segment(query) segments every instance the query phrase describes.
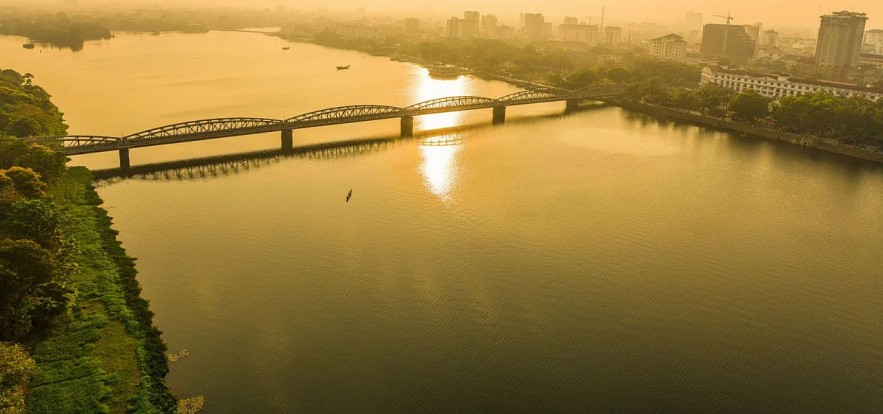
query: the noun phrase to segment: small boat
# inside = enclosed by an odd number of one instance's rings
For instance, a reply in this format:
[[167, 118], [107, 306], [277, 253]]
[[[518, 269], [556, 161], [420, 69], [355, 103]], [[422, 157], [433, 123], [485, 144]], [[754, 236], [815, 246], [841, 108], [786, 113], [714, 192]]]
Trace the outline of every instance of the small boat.
[[352, 195], [352, 189], [350, 189], [346, 197], [346, 201], [347, 203], [350, 199]]
[[35, 47], [35, 45], [34, 44], [29, 42], [22, 45], [23, 48], [28, 49], [34, 49]]
[[347, 66], [336, 66], [336, 69], [339, 70], [345, 70], [350, 68], [350, 65], [345, 65]]
[[285, 50], [289, 50], [290, 48], [290, 46], [286, 46], [281, 49]]

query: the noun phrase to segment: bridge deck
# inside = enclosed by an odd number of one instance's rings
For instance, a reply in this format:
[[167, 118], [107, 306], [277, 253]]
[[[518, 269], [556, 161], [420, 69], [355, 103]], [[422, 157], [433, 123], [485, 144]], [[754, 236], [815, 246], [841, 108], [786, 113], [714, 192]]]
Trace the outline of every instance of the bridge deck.
[[621, 95], [624, 89], [618, 85], [607, 85], [579, 91], [547, 90], [527, 90], [496, 98], [465, 96], [445, 97], [422, 102], [403, 108], [379, 105], [359, 105], [329, 108], [300, 115], [283, 120], [260, 118], [221, 118], [191, 121], [154, 128], [122, 137], [93, 136], [83, 135], [60, 137], [39, 137], [30, 139], [36, 142], [60, 144], [65, 155], [76, 155], [151, 146], [264, 133], [323, 126], [451, 112], [582, 99], [593, 99]]

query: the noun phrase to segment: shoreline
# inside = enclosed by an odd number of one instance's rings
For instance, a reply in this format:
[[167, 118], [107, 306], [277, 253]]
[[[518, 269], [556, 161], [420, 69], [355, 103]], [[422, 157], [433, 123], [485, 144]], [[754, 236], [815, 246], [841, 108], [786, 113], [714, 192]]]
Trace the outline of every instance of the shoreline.
[[[695, 113], [684, 110], [625, 100], [606, 99], [605, 102], [612, 105], [653, 116], [668, 118], [691, 123], [699, 126], [723, 130], [737, 134], [745, 134], [766, 139], [773, 140], [876, 163], [883, 163], [883, 151], [868, 150], [848, 145], [831, 138], [825, 138], [804, 134], [796, 134]], [[275, 34], [282, 39], [294, 42], [312, 44], [335, 49], [352, 50], [375, 56], [383, 56], [393, 58], [397, 61], [423, 65], [444, 62], [433, 62], [416, 56], [404, 55], [397, 53], [389, 54], [382, 51], [372, 51], [321, 44], [305, 39], [294, 39]], [[497, 74], [479, 71], [470, 71], [470, 75], [486, 80], [502, 81], [521, 88], [550, 88], [551, 86]]]
[[605, 102], [615, 106], [653, 116], [687, 122], [704, 127], [722, 130], [739, 135], [749, 135], [760, 138], [782, 142], [790, 144], [876, 163], [883, 163], [883, 152], [863, 149], [843, 144], [833, 139], [801, 134], [796, 134], [747, 124], [671, 108], [636, 102], [611, 99]]
[[74, 260], [78, 267], [70, 280], [77, 292], [70, 314], [59, 319], [52, 327], [29, 344], [38, 367], [27, 392], [27, 412], [36, 414], [66, 412], [131, 412], [142, 413], [174, 411], [179, 401], [171, 393], [165, 381], [168, 365], [165, 355], [166, 346], [161, 337], [161, 331], [153, 324], [153, 313], [149, 308], [148, 301], [141, 296], [141, 288], [136, 276], [135, 259], [128, 255], [118, 239], [108, 212], [102, 207], [103, 201], [95, 190], [93, 174], [84, 167], [70, 167], [60, 182], [49, 190], [48, 196], [71, 214], [70, 235], [79, 248]]

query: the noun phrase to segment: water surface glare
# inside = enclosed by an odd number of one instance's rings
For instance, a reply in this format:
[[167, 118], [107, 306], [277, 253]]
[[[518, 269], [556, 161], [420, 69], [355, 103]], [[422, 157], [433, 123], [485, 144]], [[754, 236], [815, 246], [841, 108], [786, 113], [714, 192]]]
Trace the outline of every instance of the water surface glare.
[[[507, 124], [490, 127], [490, 110], [420, 119], [417, 129], [436, 129], [464, 123], [478, 125], [418, 139], [396, 140], [358, 153], [326, 152], [280, 159], [221, 176], [190, 179], [125, 180], [99, 188], [128, 252], [138, 258], [139, 278], [172, 353], [186, 347], [191, 356], [172, 364], [168, 380], [175, 394], [206, 396], [206, 413], [296, 412], [883, 412], [883, 254], [883, 167], [653, 118], [607, 106], [565, 115], [525, 119], [525, 115], [561, 114], [562, 104], [507, 109]], [[122, 35], [78, 53], [22, 51], [17, 38], [0, 37], [0, 47], [12, 57], [5, 65], [33, 73], [66, 114], [73, 133], [119, 134], [190, 119], [245, 115], [283, 117], [332, 106], [360, 103], [402, 105], [446, 95], [502, 96], [518, 89], [469, 77], [448, 83], [430, 79], [420, 67], [352, 52], [295, 43], [285, 52], [279, 39], [249, 34], [212, 32], [204, 35]], [[132, 150], [134, 163], [277, 147], [280, 137], [274, 135]], [[396, 121], [295, 131], [295, 144], [395, 135]], [[116, 154], [74, 159], [94, 167], [113, 166]], [[352, 64], [346, 74], [333, 70], [337, 64]], [[88, 87], [64, 79], [91, 79]]]

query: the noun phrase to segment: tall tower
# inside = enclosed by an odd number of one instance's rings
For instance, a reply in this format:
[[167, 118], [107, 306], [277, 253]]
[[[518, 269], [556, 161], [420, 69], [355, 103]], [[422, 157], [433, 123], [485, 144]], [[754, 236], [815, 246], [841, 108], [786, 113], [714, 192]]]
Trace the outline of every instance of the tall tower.
[[815, 62], [817, 70], [825, 77], [836, 80], [846, 80], [848, 76], [850, 67], [856, 66], [861, 49], [863, 35], [867, 17], [865, 13], [861, 13], [845, 11], [839, 11], [828, 15], [822, 16], [818, 34]]

